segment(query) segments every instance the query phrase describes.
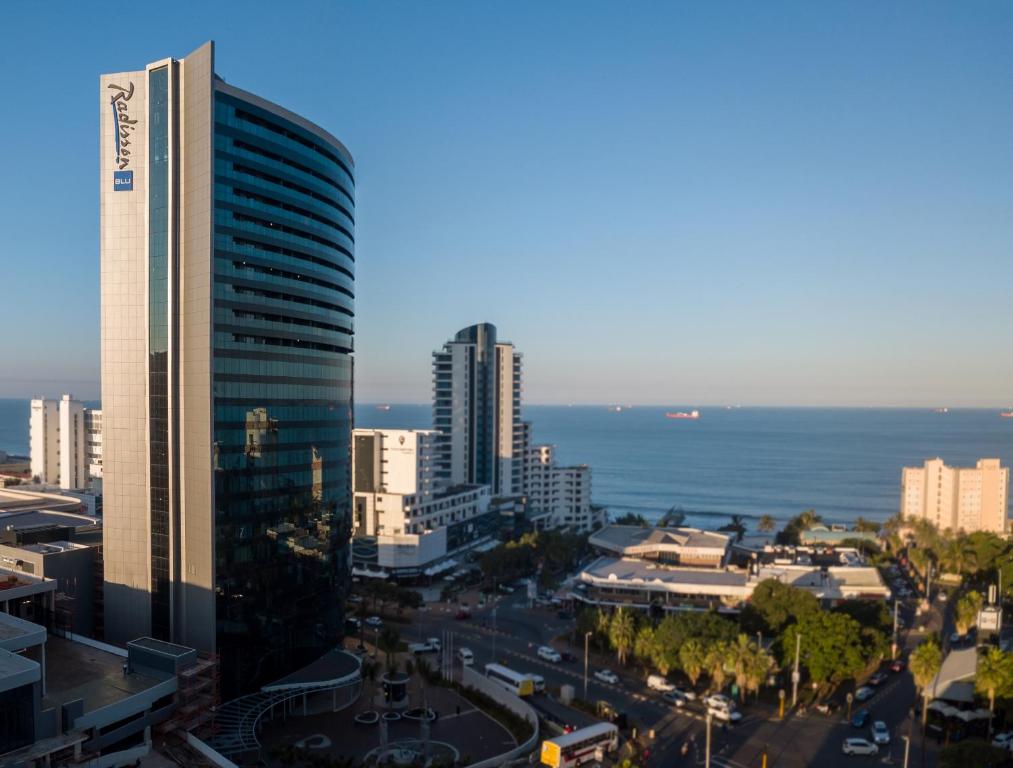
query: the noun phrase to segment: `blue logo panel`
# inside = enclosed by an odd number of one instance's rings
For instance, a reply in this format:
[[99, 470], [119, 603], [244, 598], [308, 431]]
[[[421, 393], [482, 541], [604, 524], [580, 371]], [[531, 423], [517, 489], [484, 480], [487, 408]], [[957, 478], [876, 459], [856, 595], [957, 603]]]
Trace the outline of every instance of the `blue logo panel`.
[[133, 187], [133, 170], [128, 170], [126, 171], [114, 171], [113, 177], [114, 185], [114, 191], [132, 191]]

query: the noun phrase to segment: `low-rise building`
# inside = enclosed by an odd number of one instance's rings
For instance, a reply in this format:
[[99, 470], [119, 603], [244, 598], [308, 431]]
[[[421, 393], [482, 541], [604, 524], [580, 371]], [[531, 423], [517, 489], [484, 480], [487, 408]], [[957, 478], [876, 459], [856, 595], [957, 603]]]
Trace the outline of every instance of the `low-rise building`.
[[930, 522], [941, 531], [964, 532], [987, 531], [1002, 535], [1008, 531], [1009, 467], [1002, 467], [999, 459], [980, 459], [974, 468], [947, 466], [941, 458], [926, 460], [922, 467], [906, 467], [902, 469], [901, 514], [904, 519], [922, 519]]
[[583, 532], [593, 530], [605, 524], [605, 509], [591, 503], [591, 468], [587, 465], [561, 466], [556, 463], [554, 446], [545, 444], [527, 446], [525, 454], [524, 491], [527, 498], [530, 520], [536, 529], [566, 529]]
[[490, 509], [490, 488], [483, 485], [446, 486], [436, 478], [434, 472], [439, 433], [427, 430], [356, 429], [353, 433], [353, 562], [360, 572], [407, 577], [431, 575], [454, 566], [447, 564], [457, 552], [475, 546], [496, 534], [499, 527], [499, 512]]
[[731, 565], [731, 540], [727, 535], [689, 528], [659, 528], [611, 525], [591, 535], [588, 542], [602, 555], [580, 572], [572, 591], [574, 600], [593, 605], [624, 606], [661, 611], [716, 609], [738, 611], [750, 598], [757, 584], [771, 578], [810, 592], [827, 606], [854, 599], [887, 599], [890, 593], [876, 568], [866, 566], [856, 551], [850, 550], [843, 556], [792, 553], [792, 557], [779, 557], [777, 552], [753, 552], [742, 565]]

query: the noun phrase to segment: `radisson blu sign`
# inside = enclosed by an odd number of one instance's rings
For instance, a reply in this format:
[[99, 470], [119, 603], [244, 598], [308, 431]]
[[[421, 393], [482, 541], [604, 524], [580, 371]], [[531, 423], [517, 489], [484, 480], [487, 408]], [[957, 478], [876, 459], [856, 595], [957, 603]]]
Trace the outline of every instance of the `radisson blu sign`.
[[117, 171], [113, 172], [114, 191], [133, 191], [133, 169], [130, 170], [132, 137], [137, 125], [137, 119], [131, 119], [130, 102], [134, 93], [134, 85], [131, 81], [127, 87], [115, 84], [109, 84], [108, 88], [112, 90], [111, 103], [113, 114]]

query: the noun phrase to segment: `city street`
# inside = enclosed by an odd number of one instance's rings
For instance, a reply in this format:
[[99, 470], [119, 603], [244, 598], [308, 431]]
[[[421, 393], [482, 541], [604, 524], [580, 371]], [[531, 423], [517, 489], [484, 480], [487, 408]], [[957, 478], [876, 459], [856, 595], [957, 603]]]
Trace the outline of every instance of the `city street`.
[[[935, 766], [936, 745], [930, 744], [923, 759], [918, 723], [911, 724], [909, 713], [915, 701], [915, 688], [909, 671], [890, 675], [866, 704], [873, 720], [884, 720], [891, 732], [891, 745], [882, 747], [877, 757], [842, 756], [840, 743], [849, 736], [869, 736], [869, 728], [853, 729], [847, 719], [847, 707], [842, 690], [834, 698], [842, 706], [830, 717], [813, 711], [779, 720], [772, 705], [747, 703], [743, 707], [743, 720], [734, 726], [722, 728], [715, 720], [712, 729], [712, 765], [730, 768], [760, 767], [766, 750], [768, 768], [802, 768], [813, 765], [826, 767], [881, 763], [902, 764], [904, 744], [901, 736], [912, 731], [911, 766]], [[550, 691], [565, 683], [573, 686], [576, 697], [584, 698], [583, 648], [556, 646], [574, 653], [576, 661], [555, 664], [537, 658], [537, 648], [568, 632], [572, 623], [558, 618], [555, 609], [528, 608], [527, 600], [518, 593], [500, 598], [494, 606], [475, 611], [472, 620], [454, 620], [450, 607], [435, 605], [416, 616], [421, 625], [412, 629], [413, 634], [442, 636], [443, 631], [453, 632], [453, 648], [468, 647], [474, 653], [476, 670], [495, 660], [517, 670], [543, 676]], [[640, 735], [654, 729], [649, 765], [701, 765], [704, 759], [705, 717], [702, 706], [691, 704], [682, 710], [669, 706], [641, 680], [623, 675], [619, 685], [607, 685], [593, 678], [594, 671], [605, 667], [618, 672], [614, 657], [590, 659], [587, 700], [606, 701], [638, 727]], [[585, 725], [588, 716], [538, 695], [532, 702], [557, 720], [571, 712], [571, 725]], [[921, 633], [902, 634], [901, 653], [904, 657], [919, 642]], [[913, 627], [913, 609], [903, 607], [901, 616]], [[928, 616], [929, 625], [942, 623], [935, 607]], [[688, 746], [686, 756], [681, 755], [684, 743]]]

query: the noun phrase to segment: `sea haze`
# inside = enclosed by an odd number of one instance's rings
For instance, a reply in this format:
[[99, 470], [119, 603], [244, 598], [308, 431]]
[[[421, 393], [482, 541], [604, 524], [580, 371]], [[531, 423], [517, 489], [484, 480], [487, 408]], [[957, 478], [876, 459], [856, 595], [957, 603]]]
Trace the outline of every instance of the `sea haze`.
[[[666, 410], [689, 410], [693, 406], [635, 407], [618, 412], [595, 406], [525, 406], [523, 417], [533, 423], [533, 440], [555, 444], [560, 462], [591, 465], [593, 501], [608, 507], [613, 517], [632, 511], [654, 521], [672, 506], [683, 507], [689, 524], [710, 528], [725, 523], [733, 513], [754, 519], [766, 513], [782, 520], [811, 507], [829, 521], [848, 522], [860, 516], [882, 521], [899, 510], [901, 469], [939, 455], [952, 465], [971, 465], [982, 457], [1000, 457], [1005, 467], [1013, 463], [1013, 419], [1001, 419], [997, 410], [951, 410], [944, 414], [922, 409], [703, 408], [697, 421], [666, 419]], [[392, 405], [388, 412], [362, 404], [356, 407], [356, 426], [430, 427], [431, 408], [418, 405]]]

